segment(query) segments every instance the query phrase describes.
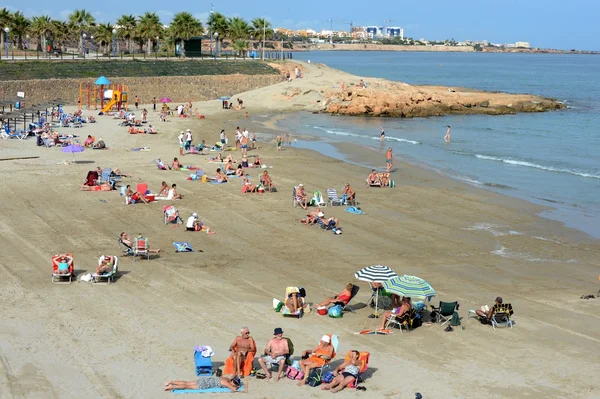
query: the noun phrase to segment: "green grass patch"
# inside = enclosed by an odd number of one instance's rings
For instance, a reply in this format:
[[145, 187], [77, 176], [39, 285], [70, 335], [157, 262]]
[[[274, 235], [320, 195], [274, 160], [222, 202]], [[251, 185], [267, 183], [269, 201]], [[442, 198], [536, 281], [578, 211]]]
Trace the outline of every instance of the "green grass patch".
[[89, 61], [78, 60], [74, 61], [40, 61], [0, 62], [0, 81], [41, 79], [96, 78], [101, 76], [114, 77], [143, 77], [166, 76], [206, 76], [240, 74], [247, 75], [258, 75], [279, 74], [279, 72], [265, 63], [257, 60], [247, 61], [223, 61], [207, 60], [173, 61], [164, 60], [150, 61], [137, 60], [127, 61]]

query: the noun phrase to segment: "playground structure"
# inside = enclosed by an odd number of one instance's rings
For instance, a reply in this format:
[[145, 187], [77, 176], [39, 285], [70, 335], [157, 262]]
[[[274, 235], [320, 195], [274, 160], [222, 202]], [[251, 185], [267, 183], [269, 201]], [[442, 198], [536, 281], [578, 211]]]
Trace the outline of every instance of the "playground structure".
[[118, 110], [123, 109], [128, 110], [128, 86], [121, 84], [112, 83], [102, 75], [96, 82], [80, 83], [78, 102], [78, 108], [81, 109], [87, 107], [88, 110], [100, 110], [105, 113], [110, 111], [114, 106]]

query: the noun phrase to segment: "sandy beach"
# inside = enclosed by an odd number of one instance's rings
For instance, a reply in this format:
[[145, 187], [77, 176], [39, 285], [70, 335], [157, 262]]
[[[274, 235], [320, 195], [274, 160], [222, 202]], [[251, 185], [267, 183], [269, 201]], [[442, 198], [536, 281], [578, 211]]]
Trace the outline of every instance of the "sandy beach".
[[[193, 104], [207, 119], [177, 119], [161, 124], [156, 113], [150, 112], [149, 121], [160, 130], [158, 135], [130, 135], [110, 117], [97, 117], [98, 123], [58, 131], [102, 138], [111, 149], [74, 154], [78, 163], [64, 164], [73, 157], [55, 148], [36, 147], [34, 141], [0, 140], [0, 158], [38, 155], [38, 159], [0, 161], [3, 188], [0, 227], [3, 255], [0, 264], [0, 297], [3, 318], [0, 324], [0, 398], [167, 398], [161, 383], [172, 379], [194, 380], [193, 347], [199, 345], [212, 345], [215, 365], [222, 366], [230, 344], [242, 326], [248, 326], [261, 353], [275, 327], [282, 327], [299, 352], [314, 347], [324, 333], [340, 335], [337, 365], [351, 348], [372, 353], [364, 393], [348, 389], [338, 394], [342, 397], [414, 398], [417, 391], [425, 398], [597, 398], [600, 387], [597, 377], [600, 336], [600, 299], [580, 300], [581, 295], [597, 293], [600, 245], [588, 236], [536, 215], [542, 207], [470, 186], [396, 160], [395, 189], [364, 188], [367, 169], [288, 145], [278, 153], [273, 140], [263, 141], [248, 155], [259, 155], [268, 166], [278, 193], [242, 194], [239, 178], [221, 186], [188, 180], [186, 171], [158, 171], [152, 160], [159, 158], [169, 163], [178, 155], [178, 131], [192, 128], [195, 142], [215, 143], [222, 128], [233, 138], [236, 125], [265, 133], [275, 125], [253, 122], [253, 115], [295, 110], [296, 104], [282, 100], [287, 88], [310, 86], [311, 71], [306, 69], [304, 81], [280, 84], [242, 94], [249, 118], [241, 111], [223, 111], [219, 100]], [[356, 271], [371, 264], [386, 264], [398, 273], [423, 277], [440, 295], [430, 303], [459, 300], [462, 325], [450, 333], [430, 322], [410, 332], [387, 335], [356, 335], [360, 330], [376, 328], [380, 321], [368, 318], [372, 310], [363, 307], [371, 294], [367, 284], [353, 279]], [[121, 255], [116, 238], [123, 231], [149, 237], [151, 247], [163, 250], [150, 261], [120, 257], [121, 275], [113, 285], [101, 286], [80, 282], [69, 285], [51, 285], [51, 255], [72, 251], [77, 274], [93, 272], [99, 254]], [[292, 207], [291, 188], [302, 182], [308, 191], [341, 188], [346, 181], [353, 186], [364, 215], [352, 215], [340, 207], [325, 207], [325, 215], [339, 217], [344, 233], [339, 236], [299, 223], [306, 211]], [[79, 189], [88, 171], [99, 166], [117, 168], [132, 174], [123, 184], [145, 182], [156, 192], [161, 182], [176, 183], [184, 200], [127, 205], [117, 192], [86, 192]], [[300, 320], [285, 318], [272, 310], [272, 298], [283, 299], [286, 286], [305, 286], [310, 304], [340, 292], [348, 281], [362, 287], [354, 303], [356, 311], [336, 320], [312, 312]], [[318, 388], [298, 387], [292, 380], [262, 381], [249, 377], [249, 398], [331, 397]], [[467, 317], [468, 310], [491, 304], [497, 295], [514, 306], [515, 328], [496, 330]], [[217, 234], [185, 232], [183, 227], [164, 226], [162, 205], [175, 204], [184, 218], [195, 211]], [[382, 153], [345, 143], [336, 148], [358, 163], [384, 166]], [[181, 163], [201, 167], [211, 176], [219, 165], [207, 162], [208, 156], [184, 155]], [[173, 241], [189, 241], [199, 253], [174, 253]], [[149, 146], [149, 152], [131, 152], [131, 148]], [[248, 172], [256, 180], [256, 169]]]

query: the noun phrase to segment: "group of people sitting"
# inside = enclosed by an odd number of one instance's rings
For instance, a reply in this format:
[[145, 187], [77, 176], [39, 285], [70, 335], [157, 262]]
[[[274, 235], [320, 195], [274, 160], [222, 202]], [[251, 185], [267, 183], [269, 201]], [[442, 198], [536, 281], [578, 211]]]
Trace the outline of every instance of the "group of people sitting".
[[320, 207], [318, 207], [312, 211], [308, 214], [307, 214], [305, 218], [301, 220], [301, 223], [308, 225], [315, 225], [317, 224], [324, 228], [329, 229], [335, 229], [339, 230], [340, 226], [340, 222], [338, 218], [334, 217], [326, 218]]
[[376, 186], [383, 187], [390, 187], [390, 172], [378, 172], [373, 168], [371, 172], [366, 180], [367, 187], [372, 187]]
[[88, 148], [97, 149], [105, 149], [107, 148], [105, 143], [101, 137], [96, 143], [95, 141], [95, 137], [88, 134], [87, 138], [84, 143], [84, 147]]
[[155, 196], [155, 200], [174, 200], [181, 199], [184, 197], [177, 192], [177, 185], [173, 183], [170, 187], [165, 181], [162, 181], [160, 190]]
[[148, 125], [148, 129], [138, 129], [134, 126], [130, 125], [128, 129], [128, 133], [131, 134], [156, 134], [158, 133], [156, 128], [151, 125]]

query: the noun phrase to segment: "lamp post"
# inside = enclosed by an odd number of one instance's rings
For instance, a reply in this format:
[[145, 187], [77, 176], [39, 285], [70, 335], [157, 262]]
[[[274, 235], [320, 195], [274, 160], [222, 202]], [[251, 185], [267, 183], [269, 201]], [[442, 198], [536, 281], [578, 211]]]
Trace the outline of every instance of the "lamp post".
[[213, 18], [212, 1], [211, 4], [211, 10], [209, 23], [210, 29], [209, 35], [210, 39], [210, 55], [212, 55], [212, 28]]
[[27, 50], [29, 50], [30, 46], [30, 35], [26, 35], [27, 43]]
[[94, 41], [94, 37], [92, 34], [90, 37], [90, 48], [93, 53], [95, 50]]
[[158, 36], [156, 36], [156, 50], [157, 54], [160, 46], [160, 42], [159, 41], [160, 37]]
[[216, 60], [218, 56], [218, 32], [216, 32], [214, 33], [215, 41], [215, 58], [214, 56], [215, 60]]
[[4, 29], [5, 35], [5, 50], [7, 60], [8, 58], [8, 54], [9, 46], [8, 37], [10, 29], [9, 27], [5, 27]]
[[264, 60], [265, 43], [266, 31], [266, 21], [267, 20], [263, 21], [263, 38], [262, 55], [262, 60]]
[[82, 40], [83, 52], [83, 57], [85, 60], [86, 52], [86, 40], [87, 36], [86, 33], [84, 33], [82, 34], [83, 42]]
[[251, 35], [250, 38], [250, 46], [249, 46], [250, 48], [249, 57], [252, 58], [252, 53], [254, 49], [253, 46], [253, 35]]
[[117, 39], [116, 35], [117, 33], [117, 29], [113, 29], [112, 31], [113, 35], [113, 56], [116, 57], [117, 51]]

